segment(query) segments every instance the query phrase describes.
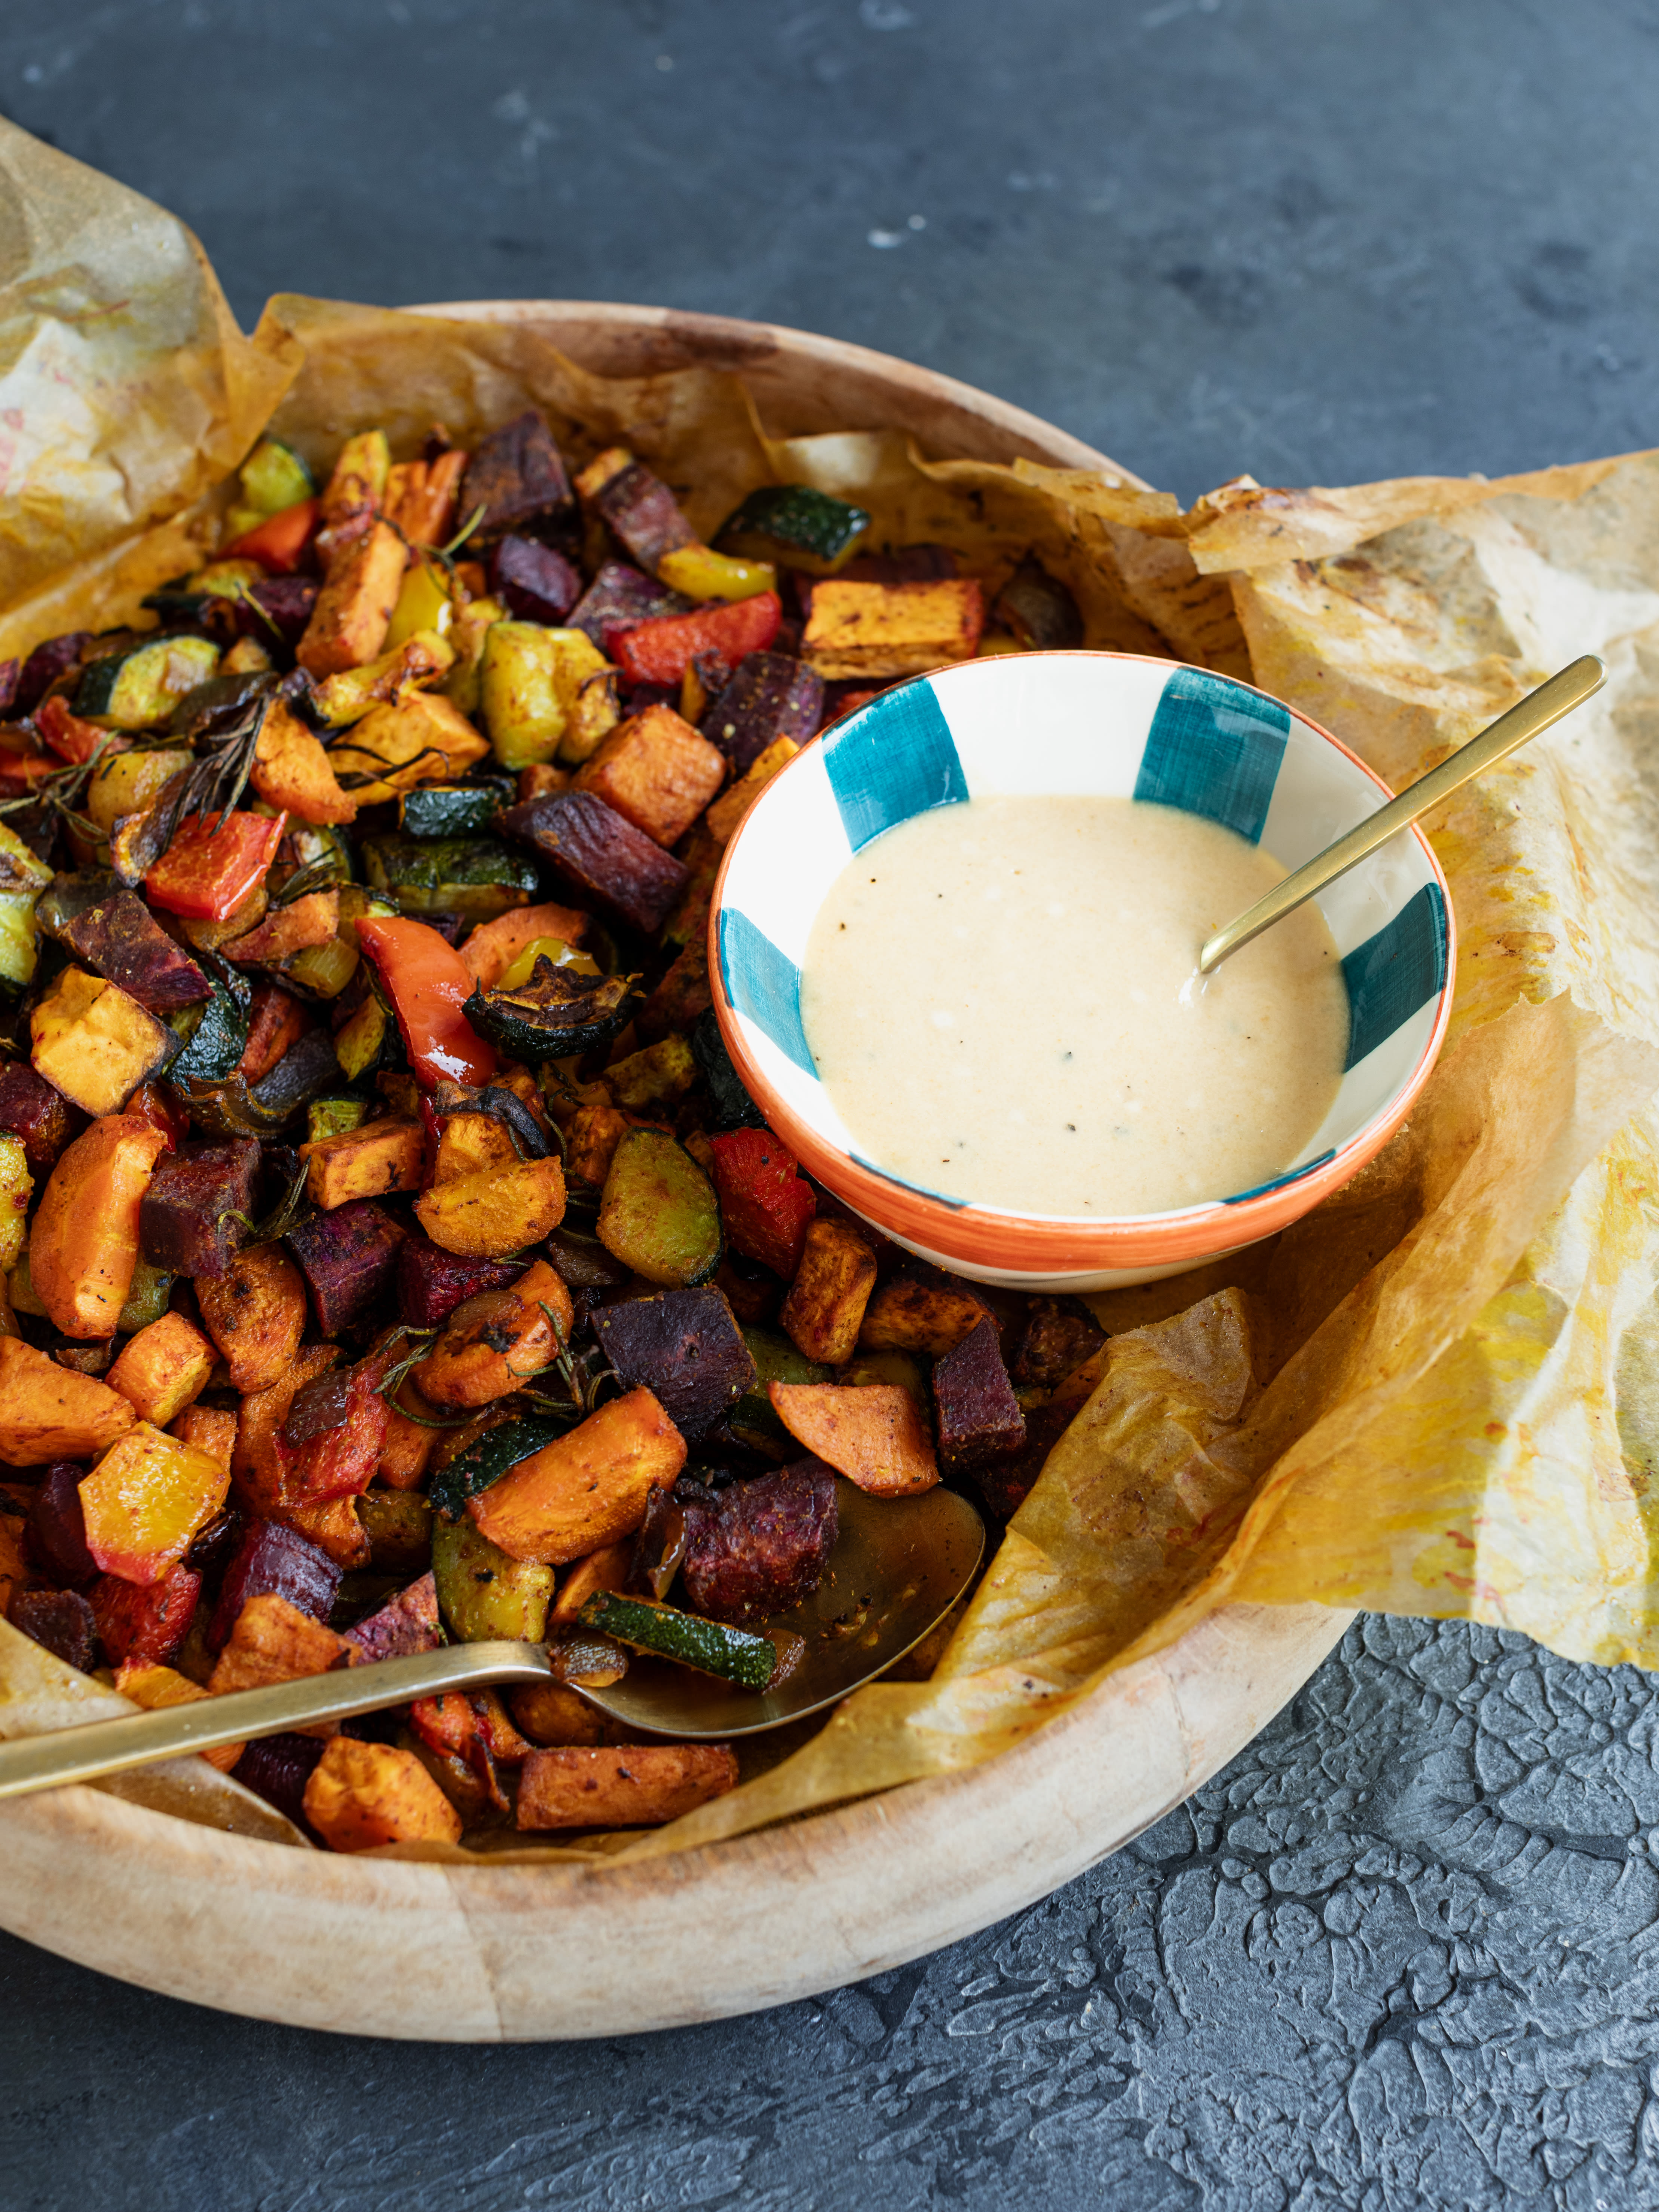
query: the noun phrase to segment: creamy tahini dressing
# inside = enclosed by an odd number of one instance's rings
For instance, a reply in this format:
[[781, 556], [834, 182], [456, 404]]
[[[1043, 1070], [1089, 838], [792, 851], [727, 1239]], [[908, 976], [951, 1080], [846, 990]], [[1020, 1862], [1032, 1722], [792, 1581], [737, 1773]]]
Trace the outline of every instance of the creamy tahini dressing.
[[813, 927], [803, 969], [800, 1012], [818, 1072], [859, 1152], [877, 1166], [945, 1194], [1009, 1211], [1104, 1217], [1160, 1212], [1236, 1194], [1281, 1174], [1315, 1133], [1334, 1101], [1348, 1033], [1348, 1004], [1335, 947], [1316, 906], [1307, 904], [1198, 981], [1195, 959], [1204, 940], [1285, 876], [1277, 860], [1231, 830], [1180, 810], [1124, 799], [1021, 796], [974, 799], [916, 816], [866, 846], [836, 880]]

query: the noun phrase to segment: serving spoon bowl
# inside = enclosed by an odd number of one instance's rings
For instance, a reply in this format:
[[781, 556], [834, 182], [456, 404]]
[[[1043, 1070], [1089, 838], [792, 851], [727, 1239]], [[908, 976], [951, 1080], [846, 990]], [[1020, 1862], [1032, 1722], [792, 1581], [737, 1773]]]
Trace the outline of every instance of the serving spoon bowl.
[[502, 1641], [463, 1644], [0, 1744], [0, 1799], [92, 1780], [145, 1765], [454, 1692], [505, 1683], [562, 1682], [609, 1718], [631, 1729], [692, 1741], [724, 1741], [773, 1729], [823, 1710], [896, 1663], [942, 1620], [971, 1582], [984, 1553], [985, 1525], [966, 1498], [940, 1487], [906, 1498], [875, 1500], [838, 1476], [839, 1538], [817, 1592], [765, 1626], [800, 1637], [805, 1650], [780, 1682], [759, 1694], [662, 1661], [634, 1660], [622, 1679], [602, 1686], [582, 1680], [544, 1644]]

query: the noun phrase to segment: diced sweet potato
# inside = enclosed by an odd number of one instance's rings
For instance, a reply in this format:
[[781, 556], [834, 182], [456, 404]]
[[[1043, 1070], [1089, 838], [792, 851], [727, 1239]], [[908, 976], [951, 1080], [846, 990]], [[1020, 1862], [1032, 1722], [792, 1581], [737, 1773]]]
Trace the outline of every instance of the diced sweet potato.
[[15, 1594], [20, 1591], [28, 1578], [29, 1569], [24, 1555], [23, 1540], [27, 1523], [23, 1516], [11, 1513], [0, 1513], [0, 1619], [6, 1615]]
[[945, 664], [973, 658], [984, 625], [983, 594], [978, 580], [969, 578], [890, 584], [828, 580], [814, 584], [801, 656], [825, 679], [898, 677], [921, 673]]
[[568, 1342], [574, 1325], [574, 1310], [568, 1286], [546, 1261], [539, 1261], [508, 1287], [483, 1291], [457, 1308], [430, 1354], [415, 1371], [414, 1379], [426, 1398], [441, 1407], [470, 1407], [485, 1405], [524, 1387], [532, 1376], [553, 1363], [560, 1341]]
[[253, 1139], [234, 1139], [219, 1144], [187, 1146], [160, 1160], [150, 1177], [140, 1208], [140, 1244], [144, 1259], [166, 1272], [204, 1280], [222, 1278], [231, 1268], [254, 1211], [254, 1194], [260, 1164], [260, 1145]]
[[81, 1115], [58, 1091], [21, 1060], [0, 1063], [0, 1128], [19, 1138], [23, 1143], [27, 1166], [36, 1180], [49, 1176], [63, 1151], [82, 1124]]
[[576, 773], [574, 788], [592, 793], [662, 847], [673, 847], [719, 791], [726, 775], [726, 757], [669, 707], [657, 704], [617, 726]]
[[319, 678], [369, 662], [381, 651], [399, 591], [407, 556], [403, 541], [387, 524], [378, 521], [337, 556], [318, 599], [295, 655], [301, 667]]
[[654, 1744], [622, 1747], [575, 1747], [538, 1750], [527, 1759], [522, 1770], [517, 1806], [518, 1827], [532, 1831], [655, 1826], [674, 1820], [736, 1786], [739, 1774], [734, 1754], [724, 1746]]
[[441, 1641], [434, 1578], [429, 1571], [343, 1633], [364, 1662], [438, 1649]]
[[303, 1800], [306, 1816], [331, 1849], [344, 1853], [401, 1843], [459, 1842], [464, 1828], [459, 1814], [412, 1751], [343, 1736], [333, 1736], [307, 1784]]
[[823, 709], [823, 683], [817, 671], [802, 661], [778, 653], [761, 652], [749, 654], [706, 711], [701, 725], [702, 733], [725, 753], [735, 775], [743, 776], [781, 740], [789, 740], [791, 753], [817, 732]]
[[543, 1240], [562, 1219], [567, 1200], [562, 1168], [556, 1156], [515, 1163], [511, 1168], [477, 1170], [424, 1193], [416, 1202], [415, 1212], [429, 1238], [445, 1249], [469, 1257], [500, 1257]]
[[206, 975], [182, 948], [157, 925], [146, 905], [131, 890], [122, 887], [75, 916], [62, 930], [62, 940], [84, 967], [123, 990], [149, 1012], [161, 1015], [207, 999], [211, 992]]
[[703, 825], [714, 842], [723, 848], [731, 839], [744, 816], [777, 772], [800, 750], [790, 738], [781, 738], [758, 756], [745, 773], [708, 808]]
[[288, 1443], [282, 1433], [295, 1398], [311, 1383], [336, 1369], [341, 1355], [337, 1345], [314, 1345], [296, 1348], [275, 1379], [264, 1387], [245, 1395], [230, 1467], [240, 1498], [261, 1515], [271, 1516], [301, 1501], [294, 1474], [298, 1447]]
[[112, 1335], [128, 1297], [138, 1257], [141, 1204], [156, 1158], [169, 1147], [167, 1136], [139, 1116], [111, 1115], [95, 1121], [66, 1149], [52, 1172], [31, 1230], [28, 1256], [31, 1284], [53, 1323], [65, 1335], [82, 1340]]
[[283, 1375], [300, 1347], [307, 1319], [305, 1289], [299, 1268], [278, 1244], [267, 1244], [236, 1256], [221, 1276], [197, 1279], [197, 1296], [204, 1325], [227, 1364], [231, 1387], [245, 1393], [266, 1389]]
[[805, 1447], [869, 1494], [878, 1497], [903, 1495], [933, 1487], [939, 1480], [931, 1440], [909, 1392], [898, 1384], [851, 1388], [832, 1385], [774, 1383], [768, 1384], [768, 1396], [784, 1425]]
[[418, 1231], [408, 1237], [398, 1249], [396, 1264], [396, 1281], [400, 1317], [413, 1328], [439, 1328], [464, 1301], [483, 1291], [502, 1287], [514, 1282], [523, 1271], [514, 1261], [474, 1258], [447, 1251]]
[[100, 1380], [64, 1367], [16, 1336], [0, 1336], [0, 1461], [18, 1468], [64, 1460], [84, 1461], [101, 1453], [134, 1423], [130, 1403]]
[[195, 1535], [218, 1511], [229, 1491], [229, 1474], [215, 1459], [141, 1421], [116, 1439], [79, 1485], [88, 1551], [101, 1571], [141, 1584], [155, 1582], [185, 1554]]
[[214, 1346], [184, 1315], [171, 1311], [132, 1335], [107, 1373], [107, 1384], [129, 1400], [140, 1420], [166, 1428], [204, 1389], [217, 1358]]
[[116, 1115], [135, 1088], [164, 1067], [179, 1048], [175, 1035], [123, 989], [72, 965], [64, 969], [30, 1014], [31, 1061], [36, 1072], [86, 1113], [94, 1115]]
[[381, 803], [420, 783], [453, 781], [489, 753], [489, 743], [459, 710], [442, 695], [415, 690], [393, 702], [376, 706], [331, 747], [330, 758], [337, 773], [366, 774], [374, 779], [352, 793], [359, 806]]
[[895, 1277], [875, 1293], [867, 1306], [858, 1340], [861, 1350], [897, 1350], [942, 1356], [951, 1351], [987, 1316], [986, 1304], [966, 1284], [943, 1279], [934, 1281], [908, 1273]]
[[283, 1509], [283, 1522], [319, 1547], [343, 1573], [356, 1573], [369, 1569], [372, 1560], [372, 1547], [356, 1512], [355, 1497], [341, 1496], [295, 1505]]
[[434, 1187], [483, 1170], [508, 1170], [520, 1157], [506, 1125], [494, 1117], [481, 1114], [456, 1114], [445, 1119], [433, 1167], [432, 1182]]
[[430, 459], [392, 465], [388, 473], [382, 508], [388, 520], [395, 523], [410, 545], [426, 546], [440, 544], [450, 536], [462, 476], [467, 465], [467, 454], [460, 449], [451, 449]]
[[650, 1488], [672, 1485], [685, 1462], [686, 1443], [650, 1391], [637, 1388], [621, 1399], [608, 1401], [575, 1429], [520, 1462], [490, 1488], [470, 1500], [466, 1510], [483, 1535], [514, 1559], [556, 1565], [586, 1555], [635, 1530], [642, 1520]]
[[[117, 1667], [115, 1688], [144, 1711], [157, 1711], [201, 1701], [211, 1695], [208, 1690], [168, 1665], [144, 1660], [131, 1660]], [[228, 1772], [243, 1753], [245, 1745], [231, 1744], [198, 1754], [221, 1771]]]
[[304, 1222], [289, 1232], [287, 1241], [306, 1276], [322, 1332], [332, 1338], [370, 1302], [390, 1275], [405, 1232], [400, 1224], [370, 1200], [356, 1200]]
[[317, 736], [292, 713], [283, 701], [275, 699], [269, 707], [260, 732], [250, 780], [257, 792], [270, 805], [315, 826], [354, 821], [359, 806], [356, 797], [341, 789], [331, 759]]
[[23, 1589], [13, 1593], [8, 1614], [12, 1626], [69, 1665], [84, 1673], [90, 1670], [96, 1658], [96, 1623], [88, 1598], [76, 1592]]
[[358, 1656], [353, 1645], [278, 1594], [269, 1592], [252, 1595], [243, 1603], [216, 1662], [208, 1686], [215, 1696], [310, 1677], [350, 1665]]
[[835, 1366], [851, 1359], [877, 1278], [877, 1262], [868, 1243], [849, 1222], [831, 1218], [816, 1218], [808, 1225], [799, 1269], [779, 1313], [781, 1324], [804, 1357]]
[[271, 908], [249, 933], [226, 941], [222, 949], [226, 959], [245, 965], [278, 966], [302, 951], [330, 943], [339, 933], [340, 894], [337, 888], [307, 893], [284, 905]]
[[474, 928], [460, 948], [462, 960], [477, 988], [486, 992], [495, 988], [510, 964], [526, 947], [540, 938], [554, 938], [574, 947], [582, 945], [591, 918], [579, 910], [550, 902], [513, 909]]
[[238, 1413], [230, 1410], [191, 1405], [171, 1423], [169, 1432], [181, 1441], [217, 1460], [229, 1473], [232, 1466], [239, 1425]]
[[226, 1567], [215, 1613], [208, 1631], [208, 1644], [213, 1650], [222, 1647], [248, 1599], [264, 1593], [277, 1593], [313, 1619], [325, 1621], [334, 1606], [342, 1571], [325, 1552], [300, 1533], [266, 1519], [249, 1525]]
[[672, 1291], [602, 1308], [592, 1314], [592, 1325], [604, 1353], [625, 1384], [647, 1388], [688, 1440], [703, 1436], [757, 1382], [756, 1366], [727, 1300], [719, 1290], [710, 1287]]
[[[60, 1462], [49, 1465], [31, 1500], [27, 1525], [32, 1552], [54, 1581], [64, 1585], [88, 1583], [98, 1571], [86, 1545], [84, 1521], [77, 1487], [85, 1468], [76, 1462]], [[0, 1405], [5, 1402], [4, 1368], [0, 1368]]]
[[946, 1470], [964, 1474], [1018, 1452], [1026, 1442], [1025, 1421], [1003, 1364], [995, 1324], [988, 1313], [951, 1352], [937, 1361], [932, 1376], [940, 1457]]
[[606, 1546], [575, 1561], [559, 1584], [556, 1598], [549, 1615], [549, 1626], [570, 1626], [577, 1622], [583, 1603], [596, 1591], [623, 1592], [629, 1586], [635, 1549], [632, 1537]]
[[307, 1162], [307, 1192], [313, 1204], [329, 1212], [352, 1200], [419, 1189], [424, 1176], [426, 1137], [421, 1123], [387, 1117], [300, 1146], [301, 1154]]
[[603, 1714], [563, 1683], [552, 1682], [520, 1685], [509, 1692], [507, 1702], [516, 1727], [536, 1746], [596, 1746], [615, 1739], [617, 1730]]
[[609, 1065], [604, 1079], [618, 1106], [633, 1114], [645, 1114], [675, 1103], [695, 1086], [700, 1073], [689, 1044], [684, 1037], [672, 1035]]
[[574, 891], [611, 918], [647, 933], [661, 927], [690, 881], [686, 870], [648, 836], [592, 793], [569, 790], [508, 809], [501, 819], [506, 832], [542, 854]]
[[441, 1432], [428, 1425], [436, 1416], [435, 1408], [427, 1411], [428, 1403], [407, 1378], [398, 1388], [398, 1398], [409, 1401], [425, 1418], [415, 1420], [388, 1400], [386, 1428], [375, 1479], [392, 1491], [406, 1492], [420, 1487]]
[[609, 1104], [595, 1104], [580, 1108], [566, 1130], [566, 1161], [571, 1182], [601, 1189], [608, 1176], [617, 1147], [630, 1126], [626, 1117]]
[[202, 1577], [179, 1562], [147, 1587], [110, 1575], [102, 1576], [88, 1594], [106, 1657], [111, 1664], [164, 1664], [176, 1655], [193, 1621], [200, 1594]]
[[514, 420], [480, 440], [469, 458], [456, 512], [465, 522], [480, 507], [484, 512], [474, 534], [476, 542], [488, 542], [539, 516], [559, 517], [574, 509], [574, 497], [564, 463], [543, 415], [529, 408]]

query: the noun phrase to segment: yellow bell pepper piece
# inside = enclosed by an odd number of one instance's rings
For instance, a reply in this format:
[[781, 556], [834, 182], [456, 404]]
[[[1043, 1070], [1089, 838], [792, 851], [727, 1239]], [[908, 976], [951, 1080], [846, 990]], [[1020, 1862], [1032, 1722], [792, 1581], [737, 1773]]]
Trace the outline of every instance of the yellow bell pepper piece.
[[771, 562], [729, 557], [700, 544], [683, 547], [664, 556], [656, 565], [658, 580], [696, 599], [741, 600], [776, 588], [776, 568]]
[[530, 981], [538, 957], [545, 957], [555, 966], [572, 969], [579, 974], [598, 977], [602, 972], [590, 957], [555, 937], [541, 937], [529, 942], [513, 960], [492, 988], [496, 991], [513, 989]]
[[386, 650], [394, 651], [418, 632], [428, 631], [447, 639], [457, 614], [449, 580], [437, 565], [417, 558], [407, 568], [386, 640]]

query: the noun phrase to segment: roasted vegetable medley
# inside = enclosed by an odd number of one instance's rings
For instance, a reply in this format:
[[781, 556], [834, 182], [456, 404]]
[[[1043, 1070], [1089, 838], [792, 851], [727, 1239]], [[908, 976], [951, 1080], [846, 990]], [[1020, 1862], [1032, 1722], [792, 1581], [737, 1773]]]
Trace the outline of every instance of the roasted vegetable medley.
[[218, 557], [149, 599], [149, 626], [52, 637], [0, 672], [0, 1612], [54, 1654], [152, 1708], [470, 1638], [546, 1640], [560, 1679], [544, 1686], [431, 1699], [321, 1735], [283, 1736], [210, 1755], [336, 1850], [459, 1837], [495, 1824], [556, 1832], [664, 1822], [733, 1784], [727, 1748], [630, 1741], [569, 1686], [613, 1682], [644, 1654], [764, 1691], [799, 1650], [775, 1620], [817, 1589], [836, 1540], [836, 1474], [878, 1498], [957, 1481], [1006, 1516], [1098, 1372], [1102, 1334], [1083, 1306], [995, 1296], [915, 1264], [804, 1177], [740, 1086], [709, 1009], [706, 921], [720, 852], [765, 781], [832, 717], [896, 678], [979, 652], [1078, 642], [1076, 605], [1030, 556], [988, 591], [939, 545], [873, 548], [865, 513], [805, 485], [757, 491], [704, 545], [669, 487], [623, 449], [600, 452], [573, 477], [544, 419], [530, 411], [462, 452], [435, 429], [420, 456], [396, 463], [378, 428], [349, 438], [320, 491], [298, 454], [267, 439], [242, 467]]

